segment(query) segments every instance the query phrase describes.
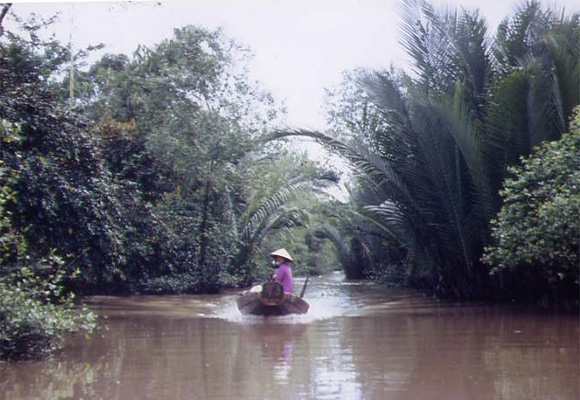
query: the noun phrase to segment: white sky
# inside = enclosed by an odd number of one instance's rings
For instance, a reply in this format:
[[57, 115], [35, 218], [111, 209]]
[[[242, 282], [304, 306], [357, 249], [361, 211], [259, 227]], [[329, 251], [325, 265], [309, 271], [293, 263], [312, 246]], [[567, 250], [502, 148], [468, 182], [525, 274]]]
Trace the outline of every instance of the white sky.
[[[16, 2], [12, 10], [23, 17], [31, 11], [46, 16], [61, 12], [60, 21], [53, 26], [57, 37], [63, 41], [68, 41], [71, 30], [75, 48], [101, 42], [105, 43], [107, 52], [131, 53], [139, 44], [151, 45], [171, 36], [173, 28], [191, 24], [214, 28], [222, 27], [227, 35], [250, 47], [255, 55], [251, 65], [251, 76], [258, 80], [280, 100], [285, 100], [288, 111], [288, 122], [291, 126], [318, 129], [325, 128], [325, 118], [322, 112], [323, 88], [335, 85], [340, 81], [342, 71], [358, 67], [387, 68], [392, 62], [397, 66], [405, 65], [406, 57], [399, 43], [399, 28], [400, 2], [396, 0], [192, 0], [188, 1], [169, 1], [156, 5], [152, 2], [127, 3], [119, 2]], [[435, 4], [441, 6], [461, 4], [465, 8], [479, 8], [493, 27], [522, 0], [435, 0]], [[580, 11], [580, 0], [562, 0], [557, 3], [566, 7], [570, 11]]]

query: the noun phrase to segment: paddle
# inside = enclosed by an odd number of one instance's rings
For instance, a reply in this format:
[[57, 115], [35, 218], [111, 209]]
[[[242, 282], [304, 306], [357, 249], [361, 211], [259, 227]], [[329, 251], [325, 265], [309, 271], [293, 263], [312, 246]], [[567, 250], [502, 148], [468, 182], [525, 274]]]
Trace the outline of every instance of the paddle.
[[309, 275], [307, 275], [307, 277], [303, 286], [299, 297], [302, 298], [303, 298], [309, 279]]

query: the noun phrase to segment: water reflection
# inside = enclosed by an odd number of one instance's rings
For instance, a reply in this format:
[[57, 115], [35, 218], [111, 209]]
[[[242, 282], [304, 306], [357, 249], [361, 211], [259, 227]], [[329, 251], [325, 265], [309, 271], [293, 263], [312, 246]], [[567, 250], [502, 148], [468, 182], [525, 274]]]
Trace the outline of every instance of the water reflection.
[[240, 330], [240, 341], [247, 345], [251, 345], [260, 351], [260, 359], [262, 363], [271, 364], [274, 379], [279, 383], [284, 384], [288, 383], [292, 371], [294, 358], [294, 352], [299, 340], [301, 346], [308, 346], [307, 341], [307, 337], [302, 340], [300, 340], [307, 328], [305, 324], [281, 324], [268, 322], [263, 324], [257, 325], [242, 326]]
[[96, 298], [92, 305], [103, 315], [107, 315], [106, 328], [93, 338], [71, 337], [66, 350], [50, 361], [0, 364], [0, 399], [351, 399], [580, 399], [579, 324], [577, 316], [548, 315], [483, 306], [438, 303], [409, 292], [377, 290], [375, 286], [362, 284], [343, 285], [335, 276], [312, 285], [308, 295], [314, 313], [304, 318], [244, 318], [230, 308], [235, 295], [198, 297], [190, 296], [123, 298]]

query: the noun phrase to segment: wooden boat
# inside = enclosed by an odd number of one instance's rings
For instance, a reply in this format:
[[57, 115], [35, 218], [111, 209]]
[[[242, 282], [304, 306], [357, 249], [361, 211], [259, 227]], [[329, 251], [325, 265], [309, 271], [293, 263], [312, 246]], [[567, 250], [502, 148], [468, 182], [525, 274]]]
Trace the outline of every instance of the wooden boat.
[[267, 282], [260, 287], [241, 294], [237, 301], [238, 308], [242, 314], [250, 315], [273, 316], [281, 316], [293, 314], [304, 314], [308, 312], [309, 304], [300, 297], [284, 293], [281, 284], [274, 282]]

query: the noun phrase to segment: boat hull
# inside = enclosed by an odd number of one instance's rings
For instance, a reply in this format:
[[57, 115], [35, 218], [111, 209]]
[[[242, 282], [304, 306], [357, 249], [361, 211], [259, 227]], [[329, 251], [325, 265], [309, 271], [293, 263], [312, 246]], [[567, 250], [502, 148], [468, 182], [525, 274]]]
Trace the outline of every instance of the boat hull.
[[301, 298], [293, 295], [285, 295], [284, 299], [280, 304], [272, 305], [264, 304], [259, 293], [248, 292], [241, 295], [237, 300], [237, 305], [240, 312], [245, 315], [274, 316], [281, 316], [295, 314], [304, 314], [308, 312], [309, 304]]

